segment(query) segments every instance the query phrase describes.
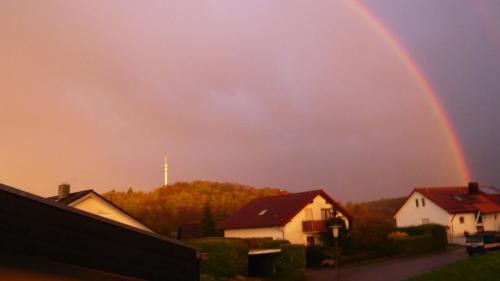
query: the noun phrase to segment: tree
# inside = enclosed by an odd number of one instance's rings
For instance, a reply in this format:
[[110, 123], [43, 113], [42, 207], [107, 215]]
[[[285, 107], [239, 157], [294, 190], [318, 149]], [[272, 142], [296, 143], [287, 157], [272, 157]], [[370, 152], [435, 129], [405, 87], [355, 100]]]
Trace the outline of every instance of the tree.
[[201, 228], [201, 229], [203, 236], [216, 236], [215, 221], [212, 211], [212, 209], [209, 201], [206, 201], [203, 207], [202, 213]]

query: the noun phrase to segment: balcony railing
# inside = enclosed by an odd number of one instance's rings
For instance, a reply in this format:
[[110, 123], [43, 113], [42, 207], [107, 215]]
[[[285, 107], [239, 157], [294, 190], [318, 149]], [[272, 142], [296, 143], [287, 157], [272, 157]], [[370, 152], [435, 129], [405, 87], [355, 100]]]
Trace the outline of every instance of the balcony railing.
[[322, 220], [308, 220], [302, 222], [302, 226], [303, 232], [310, 232], [308, 233], [315, 232], [322, 232], [327, 230], [325, 222]]

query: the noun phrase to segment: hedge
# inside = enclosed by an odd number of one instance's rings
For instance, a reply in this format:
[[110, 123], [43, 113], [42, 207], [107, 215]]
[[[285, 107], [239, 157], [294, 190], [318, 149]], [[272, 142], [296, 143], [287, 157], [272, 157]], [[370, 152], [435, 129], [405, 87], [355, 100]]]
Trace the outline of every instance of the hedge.
[[306, 266], [309, 267], [319, 267], [325, 259], [326, 259], [331, 257], [326, 254], [328, 248], [321, 246], [308, 246], [306, 249]]
[[400, 228], [396, 229], [399, 231], [408, 233], [410, 237], [401, 239], [392, 239], [389, 244], [391, 249], [391, 253], [397, 255], [402, 255], [404, 256], [425, 253], [435, 251], [444, 250], [447, 245], [447, 238], [446, 231], [443, 226], [435, 224], [428, 224], [419, 226]]
[[256, 245], [257, 248], [264, 249], [279, 248], [283, 251], [275, 254], [271, 254], [252, 256], [250, 257], [251, 270], [252, 276], [269, 277], [280, 280], [303, 280], [306, 260], [305, 259], [305, 246], [290, 244], [288, 241], [272, 240], [267, 241], [263, 241], [260, 245]]
[[202, 238], [189, 240], [185, 241], [199, 248], [203, 252], [208, 254], [208, 259], [201, 261], [201, 274], [219, 278], [220, 277], [232, 277], [240, 275], [244, 276], [248, 275], [248, 244], [239, 239], [235, 239], [218, 237], [212, 237], [208, 238]]

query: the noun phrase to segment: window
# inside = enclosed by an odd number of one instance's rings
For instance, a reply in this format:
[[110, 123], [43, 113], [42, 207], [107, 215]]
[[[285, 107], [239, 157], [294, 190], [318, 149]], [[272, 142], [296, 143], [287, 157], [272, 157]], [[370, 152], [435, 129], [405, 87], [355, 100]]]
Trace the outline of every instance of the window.
[[312, 209], [308, 208], [306, 208], [305, 211], [305, 220], [313, 220], [313, 214]]
[[332, 209], [321, 209], [321, 218], [322, 220], [326, 220], [332, 218]]
[[419, 203], [418, 199], [415, 199], [416, 208], [417, 207], [419, 207]]
[[423, 207], [425, 207], [425, 198], [421, 198], [422, 206]]
[[464, 224], [464, 220], [465, 221], [463, 216], [460, 216], [459, 219], [460, 224]]
[[263, 209], [261, 212], [260, 211], [258, 215], [261, 216], [265, 214], [265, 212], [266, 214], [268, 210], [267, 209]]
[[430, 219], [428, 218], [422, 218], [422, 224], [429, 224], [430, 223]]
[[495, 214], [494, 217], [495, 220], [497, 220], [497, 214]]

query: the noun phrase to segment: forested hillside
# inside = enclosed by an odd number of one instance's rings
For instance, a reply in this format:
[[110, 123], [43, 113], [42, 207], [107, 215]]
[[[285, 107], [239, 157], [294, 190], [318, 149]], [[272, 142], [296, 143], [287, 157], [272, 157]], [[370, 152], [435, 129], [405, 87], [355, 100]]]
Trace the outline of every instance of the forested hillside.
[[392, 224], [393, 222], [393, 216], [398, 209], [403, 203], [406, 198], [401, 196], [400, 198], [382, 199], [374, 201], [355, 203], [349, 202], [344, 205], [345, 209], [352, 215], [357, 224], [363, 224], [369, 221], [373, 221]]
[[[196, 223], [202, 220], [204, 207], [208, 201], [214, 220], [218, 222], [230, 215], [247, 203], [256, 198], [276, 195], [280, 193], [279, 188], [256, 188], [239, 184], [202, 181], [180, 182], [164, 187], [160, 187], [149, 192], [137, 192], [130, 189], [125, 192], [117, 192], [113, 191], [103, 194], [103, 196], [146, 224], [159, 233], [170, 236], [172, 232], [177, 231], [179, 226], [186, 223]], [[395, 198], [368, 202], [356, 203], [349, 202], [343, 206], [354, 218], [354, 234], [366, 243], [377, 239], [386, 234], [387, 229], [393, 226], [392, 216], [402, 203], [405, 198]]]
[[223, 183], [203, 181], [196, 181], [192, 182], [179, 182], [172, 185], [161, 187], [149, 192], [136, 192], [131, 189], [125, 192], [120, 192], [112, 191], [102, 195], [115, 204], [143, 222], [157, 232], [168, 236], [173, 232], [177, 231], [180, 225], [186, 223], [195, 223], [201, 221], [202, 217], [203, 208], [207, 202], [210, 204], [211, 211], [216, 221], [219, 221], [232, 214], [238, 209], [252, 200], [257, 198], [276, 195], [280, 193], [280, 190], [276, 188], [257, 188], [231, 183]]
[[395, 213], [403, 203], [406, 198], [402, 197], [401, 198], [383, 199], [375, 201], [356, 203], [349, 202], [345, 204], [345, 208], [353, 217], [354, 223], [353, 221], [352, 235], [355, 242], [356, 240], [356, 247], [360, 249], [369, 249], [376, 248], [383, 243], [380, 243], [386, 240], [389, 233], [393, 231], [395, 224], [394, 226], [393, 216]]

